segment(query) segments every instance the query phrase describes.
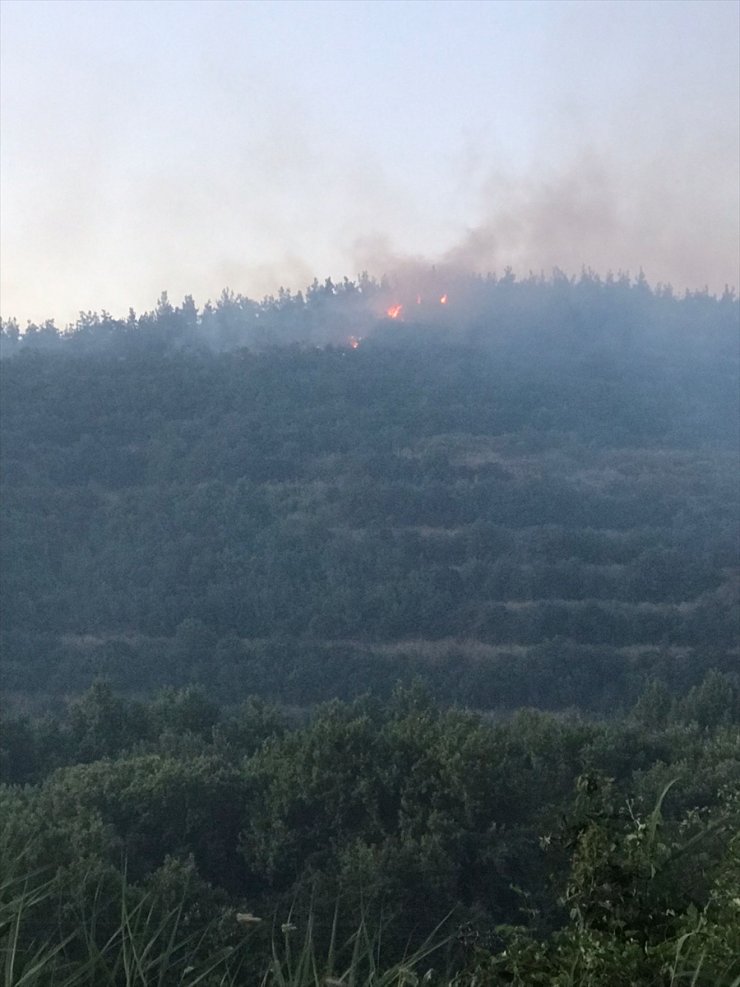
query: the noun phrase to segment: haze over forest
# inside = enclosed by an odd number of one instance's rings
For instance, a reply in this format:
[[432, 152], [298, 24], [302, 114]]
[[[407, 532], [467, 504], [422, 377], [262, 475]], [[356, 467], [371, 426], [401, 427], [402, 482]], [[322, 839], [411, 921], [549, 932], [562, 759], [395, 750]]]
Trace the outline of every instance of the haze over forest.
[[2, 316], [0, 334], [0, 976], [9, 987], [252, 987], [364, 984], [368, 987], [737, 987], [740, 982], [740, 496], [740, 302], [738, 298], [738, 5], [734, 3], [262, 3], [2, 2]]
[[[2, 409], [5, 681], [13, 693], [78, 691], [103, 670], [126, 689], [200, 683], [224, 699], [252, 693], [297, 704], [388, 687], [415, 674], [444, 686], [446, 666], [460, 677], [451, 698], [491, 708], [527, 703], [611, 709], [634, 700], [650, 676], [693, 685], [710, 667], [729, 671], [736, 660], [734, 538], [738, 428], [738, 299], [698, 293], [679, 298], [640, 279], [476, 277], [445, 278], [433, 269], [416, 280], [326, 282], [257, 302], [224, 292], [218, 303], [200, 312], [189, 297], [175, 307], [164, 294], [153, 312], [120, 320], [89, 314], [63, 334], [48, 323], [20, 334], [14, 322], [2, 325]], [[554, 694], [531, 674], [532, 654], [555, 638], [538, 662], [574, 661], [588, 682], [561, 680]], [[612, 665], [608, 675], [594, 663], [595, 652]], [[337, 668], [326, 681], [319, 667]]]
[[[89, 985], [128, 983], [111, 975], [129, 942], [174, 984], [215, 967], [231, 983], [295, 984], [291, 942], [327, 974], [379, 964], [392, 985], [425, 974], [426, 938], [433, 930], [437, 985], [568, 983], [731, 985], [740, 972], [737, 912], [740, 684], [738, 680], [738, 299], [731, 293], [682, 295], [625, 277], [448, 277], [429, 269], [417, 280], [320, 282], [258, 302], [228, 292], [202, 311], [188, 298], [122, 319], [88, 313], [68, 330], [3, 322], [0, 343], [2, 682], [6, 714], [0, 749], [4, 908], [19, 919], [18, 964], [69, 977], [90, 969]], [[266, 917], [287, 931], [271, 944], [269, 929], [248, 916]], [[359, 953], [353, 936], [364, 915], [368, 940]]]
[[2, 315], [67, 325], [82, 311], [144, 311], [164, 288], [174, 300], [191, 293], [201, 307], [226, 287], [254, 298], [310, 283], [314, 276], [394, 275], [407, 261], [501, 275], [508, 265], [521, 277], [558, 267], [572, 276], [588, 265], [600, 274], [644, 271], [651, 284], [670, 283], [676, 292], [738, 286], [739, 241], [737, 4], [720, 0], [673, 3], [354, 3], [310, 2], [258, 3], [3, 2], [1, 12]]

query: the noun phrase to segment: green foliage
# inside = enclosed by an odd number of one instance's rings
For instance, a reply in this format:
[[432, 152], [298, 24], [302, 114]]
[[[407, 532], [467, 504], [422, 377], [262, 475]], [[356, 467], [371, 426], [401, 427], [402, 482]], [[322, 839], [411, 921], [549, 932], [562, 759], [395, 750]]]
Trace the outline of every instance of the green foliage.
[[492, 952], [480, 951], [474, 970], [455, 979], [457, 987], [548, 984], [575, 987], [654, 985], [658, 987], [686, 984], [725, 987], [739, 983], [740, 959], [738, 880], [738, 793], [724, 803], [712, 820], [699, 820], [690, 812], [670, 834], [664, 825], [661, 807], [672, 785], [666, 785], [648, 817], [614, 812], [612, 793], [606, 780], [583, 775], [570, 824], [574, 831], [570, 872], [562, 900], [570, 921], [544, 939], [531, 929], [511, 927], [498, 929], [506, 948]]
[[[525, 710], [499, 723], [437, 706], [418, 688], [398, 692], [389, 705], [372, 700], [321, 707], [308, 722], [288, 721], [258, 702], [227, 715], [190, 693], [165, 694], [149, 703], [126, 701], [96, 686], [54, 728], [70, 761], [33, 785], [1, 787], [4, 958], [17, 970], [51, 969], [100, 972], [99, 977], [182, 972], [181, 956], [201, 971], [231, 948], [247, 980], [312, 985], [320, 977], [353, 975], [356, 983], [413, 983], [427, 968], [408, 960], [430, 948], [429, 932], [446, 919], [433, 944], [446, 940], [433, 965], [467, 987], [471, 984], [732, 984], [736, 971], [738, 887], [738, 721], [732, 705], [711, 704], [704, 724], [682, 721], [691, 692], [666, 713], [664, 727], [633, 721], [601, 723]], [[88, 763], [90, 732], [78, 724], [96, 723], [99, 706], [117, 711], [114, 731], [137, 722], [143, 733], [114, 755]], [[49, 720], [26, 722], [26, 736], [49, 733]], [[717, 693], [714, 676], [700, 695]], [[271, 923], [283, 932], [270, 944]]]
[[[443, 311], [420, 306], [425, 326], [378, 321], [392, 288], [370, 281], [319, 284], [258, 303], [228, 293], [199, 313], [190, 299], [123, 322], [88, 314], [66, 335], [49, 322], [21, 335], [12, 321], [2, 325], [1, 381], [3, 688], [20, 715], [5, 717], [0, 744], [0, 964], [7, 984], [262, 984], [266, 987], [546, 984], [738, 987], [738, 719], [736, 583], [737, 300], [648, 290], [646, 284], [584, 275], [579, 281], [459, 278]], [[359, 350], [334, 344], [362, 334]]]
[[[82, 693], [99, 675], [131, 694], [196, 685], [220, 703], [254, 694], [299, 707], [373, 691], [381, 696], [421, 675], [437, 698], [479, 708], [583, 708], [602, 713], [631, 706], [649, 678], [683, 694], [712, 667], [725, 674], [736, 668], [735, 584], [730, 571], [736, 559], [737, 302], [700, 296], [677, 298], [617, 279], [606, 283], [586, 274], [578, 281], [459, 278], [458, 302], [423, 326], [377, 324], [389, 286], [348, 282], [255, 303], [227, 294], [200, 314], [189, 300], [122, 323], [89, 315], [50, 347], [39, 345], [48, 328], [19, 339], [8, 325], [7, 341], [21, 351], [1, 363], [3, 688], [20, 703]], [[359, 349], [319, 344], [365, 336]], [[90, 724], [90, 757], [103, 752]]]
[[119, 913], [117, 922], [111, 925], [105, 912], [111, 911], [94, 898], [87, 910], [79, 912], [77, 929], [58, 940], [45, 929], [42, 944], [28, 936], [40, 933], [34, 926], [34, 912], [59, 890], [54, 881], [29, 891], [25, 890], [10, 897], [3, 888], [0, 952], [3, 962], [3, 983], [10, 987], [71, 987], [76, 984], [94, 987], [165, 987], [169, 985], [212, 985], [238, 982], [235, 978], [243, 963], [235, 947], [214, 947], [210, 927], [191, 930], [179, 907], [163, 913], [160, 900], [151, 895], [140, 895], [134, 901], [125, 884], [118, 887]]

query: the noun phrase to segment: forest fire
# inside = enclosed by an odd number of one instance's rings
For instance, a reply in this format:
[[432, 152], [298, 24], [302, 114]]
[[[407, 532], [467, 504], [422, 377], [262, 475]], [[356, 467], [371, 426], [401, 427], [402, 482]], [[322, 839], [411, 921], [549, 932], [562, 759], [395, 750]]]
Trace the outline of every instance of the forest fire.
[[349, 336], [347, 342], [350, 348], [355, 349], [359, 348], [361, 340], [361, 337]]
[[[404, 316], [404, 303], [396, 303], [389, 306], [386, 310], [386, 316], [391, 319], [396, 320], [402, 320]], [[424, 301], [423, 296], [419, 293], [415, 295], [415, 302], [417, 306], [430, 303]], [[448, 295], [445, 291], [438, 299], [440, 305], [447, 305], [448, 301]]]

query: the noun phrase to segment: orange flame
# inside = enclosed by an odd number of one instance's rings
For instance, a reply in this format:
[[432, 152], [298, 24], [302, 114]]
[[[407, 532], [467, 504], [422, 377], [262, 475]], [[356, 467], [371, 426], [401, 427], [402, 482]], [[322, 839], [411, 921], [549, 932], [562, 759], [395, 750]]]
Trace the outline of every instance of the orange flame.
[[387, 316], [392, 319], [398, 319], [401, 315], [403, 307], [402, 304], [398, 304], [392, 306], [387, 309]]
[[440, 298], [440, 304], [445, 305], [447, 304], [448, 298], [447, 294], [445, 292]]
[[353, 349], [357, 349], [360, 345], [361, 337], [351, 336], [348, 339], [348, 345]]

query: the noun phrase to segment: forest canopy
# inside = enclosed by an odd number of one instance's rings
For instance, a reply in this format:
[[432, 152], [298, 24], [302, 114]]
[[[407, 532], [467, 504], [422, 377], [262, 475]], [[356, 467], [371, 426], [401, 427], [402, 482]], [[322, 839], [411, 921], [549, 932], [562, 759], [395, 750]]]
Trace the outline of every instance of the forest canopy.
[[2, 373], [2, 563], [4, 686], [7, 694], [44, 697], [84, 691], [98, 675], [131, 692], [198, 683], [223, 702], [256, 694], [298, 706], [372, 690], [387, 695], [397, 682], [422, 678], [440, 699], [488, 709], [533, 705], [606, 711], [629, 705], [652, 677], [677, 690], [694, 686], [709, 669], [736, 670], [738, 359], [738, 303], [732, 294], [683, 296], [627, 278], [445, 278], [432, 270], [417, 281], [314, 283], [305, 294], [285, 291], [258, 304], [227, 292], [199, 312], [190, 298], [174, 308], [164, 295], [154, 312], [122, 321], [88, 314], [63, 333], [49, 324], [19, 333], [4, 323]]

